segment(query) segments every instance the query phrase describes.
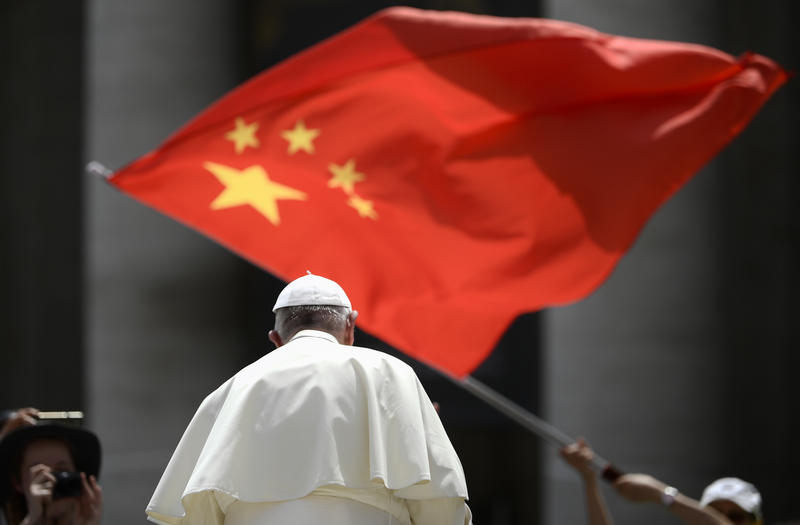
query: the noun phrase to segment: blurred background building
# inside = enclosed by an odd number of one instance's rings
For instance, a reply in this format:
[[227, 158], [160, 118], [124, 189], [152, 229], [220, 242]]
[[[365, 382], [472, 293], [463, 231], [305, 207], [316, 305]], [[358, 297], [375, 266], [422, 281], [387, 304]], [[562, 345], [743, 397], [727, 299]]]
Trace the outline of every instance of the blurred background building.
[[[144, 508], [185, 426], [202, 398], [238, 369], [267, 352], [272, 302], [283, 284], [191, 230], [139, 204], [84, 172], [84, 165], [95, 158], [115, 170], [149, 150], [218, 97], [252, 75], [391, 4], [383, 2], [304, 0], [93, 0], [57, 2], [6, 0], [1, 7], [2, 94], [0, 101], [2, 212], [0, 402], [3, 407], [36, 406], [45, 409], [83, 409], [104, 445], [105, 524], [145, 523]], [[763, 492], [768, 523], [800, 516], [799, 459], [793, 439], [800, 434], [800, 399], [794, 379], [799, 371], [797, 305], [800, 236], [798, 200], [798, 87], [796, 79], [782, 88], [738, 138], [655, 215], [610, 279], [592, 297], [574, 305], [520, 317], [475, 376], [571, 434], [585, 436], [599, 452], [625, 470], [650, 472], [696, 498], [707, 482], [728, 474], [752, 480]], [[419, 364], [415, 365], [432, 398], [442, 403], [442, 419], [464, 463], [476, 525], [583, 524], [584, 512], [578, 477], [561, 463], [553, 449]], [[430, 0], [407, 5], [506, 16], [550, 17], [584, 24], [611, 34], [702, 43], [736, 55], [748, 50], [767, 55], [791, 70], [798, 67], [800, 5], [790, 0], [755, 2], [743, 0]], [[664, 509], [628, 504], [608, 493], [617, 523], [676, 523]], [[356, 342], [395, 352], [361, 332]]]

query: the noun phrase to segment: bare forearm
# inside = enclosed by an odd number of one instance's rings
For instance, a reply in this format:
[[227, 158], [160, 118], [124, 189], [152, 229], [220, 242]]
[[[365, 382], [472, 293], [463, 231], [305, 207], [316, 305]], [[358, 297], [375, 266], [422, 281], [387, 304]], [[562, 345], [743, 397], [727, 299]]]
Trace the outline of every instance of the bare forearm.
[[670, 511], [678, 517], [685, 523], [689, 525], [732, 525], [730, 521], [724, 516], [713, 509], [708, 507], [701, 507], [697, 501], [679, 493], [670, 507]]
[[608, 511], [604, 497], [603, 497], [596, 477], [593, 476], [584, 478], [585, 495], [587, 512], [590, 525], [613, 525], [613, 522]]

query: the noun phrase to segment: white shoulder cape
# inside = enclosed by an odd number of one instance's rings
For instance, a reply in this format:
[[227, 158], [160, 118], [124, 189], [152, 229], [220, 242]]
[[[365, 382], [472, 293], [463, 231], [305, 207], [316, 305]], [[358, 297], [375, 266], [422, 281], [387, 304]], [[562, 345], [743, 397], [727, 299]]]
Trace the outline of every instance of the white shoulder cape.
[[317, 488], [330, 485], [366, 490], [377, 483], [391, 490], [396, 497], [414, 500], [441, 498], [468, 498], [463, 469], [437, 414], [412, 368], [385, 353], [340, 344], [328, 333], [304, 330], [289, 342], [237, 373], [203, 401], [182, 437], [147, 507], [148, 518], [160, 524], [211, 524], [223, 522], [217, 492], [245, 502], [266, 502], [301, 498]]

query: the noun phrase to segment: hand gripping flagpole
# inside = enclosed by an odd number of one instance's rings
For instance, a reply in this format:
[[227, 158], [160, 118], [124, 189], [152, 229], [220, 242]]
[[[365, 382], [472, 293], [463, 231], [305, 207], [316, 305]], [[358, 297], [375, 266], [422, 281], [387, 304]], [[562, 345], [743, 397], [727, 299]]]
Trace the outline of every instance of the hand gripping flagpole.
[[[452, 382], [471, 393], [528, 430], [560, 449], [575, 442], [576, 440], [556, 427], [538, 417], [532, 413], [470, 375], [459, 379], [444, 371], [434, 368]], [[620, 477], [623, 473], [607, 460], [595, 453], [592, 460], [592, 466], [606, 482], [613, 482]]]

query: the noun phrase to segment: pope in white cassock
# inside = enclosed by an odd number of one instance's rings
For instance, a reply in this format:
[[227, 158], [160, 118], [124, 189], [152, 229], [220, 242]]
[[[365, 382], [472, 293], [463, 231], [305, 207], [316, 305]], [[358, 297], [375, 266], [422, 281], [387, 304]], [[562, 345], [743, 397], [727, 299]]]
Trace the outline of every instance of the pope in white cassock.
[[234, 375], [203, 401], [182, 437], [146, 509], [149, 520], [160, 524], [213, 525], [401, 525], [469, 525], [471, 518], [463, 469], [431, 402], [411, 367], [383, 352], [352, 346], [357, 315], [341, 287], [336, 282], [309, 273], [286, 285], [275, 303], [275, 327], [268, 336], [278, 348]]

